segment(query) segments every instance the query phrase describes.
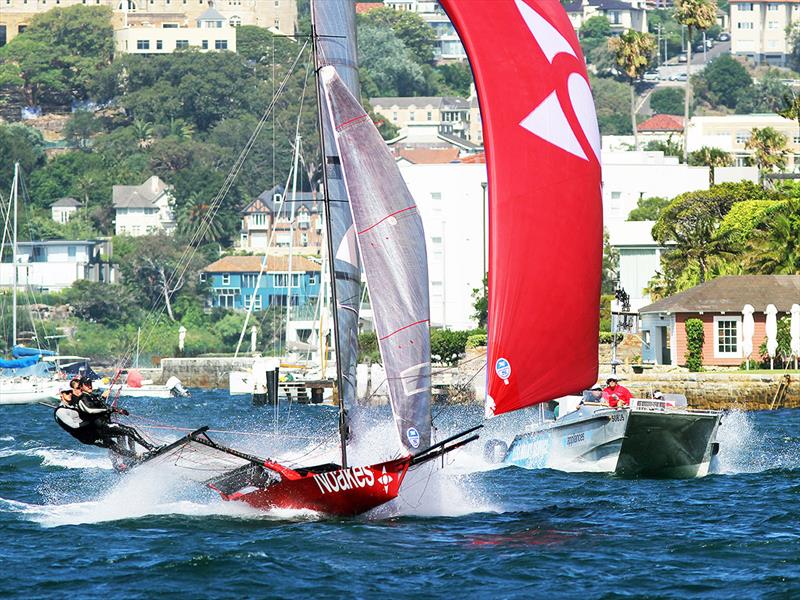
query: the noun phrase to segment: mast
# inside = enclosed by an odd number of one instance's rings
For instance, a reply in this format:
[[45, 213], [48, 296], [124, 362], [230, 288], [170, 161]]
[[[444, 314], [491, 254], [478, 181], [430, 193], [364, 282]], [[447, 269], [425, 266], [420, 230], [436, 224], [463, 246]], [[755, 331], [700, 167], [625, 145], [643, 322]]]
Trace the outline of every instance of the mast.
[[12, 291], [12, 346], [17, 345], [17, 295], [18, 275], [17, 256], [18, 198], [19, 176], [19, 163], [16, 162], [14, 168], [14, 175], [12, 189], [13, 230], [12, 235], [12, 262], [13, 268]]
[[290, 245], [287, 268], [288, 272], [287, 293], [287, 304], [285, 334], [285, 346], [284, 353], [288, 353], [289, 331], [291, 316], [292, 294], [292, 261], [294, 250], [294, 239], [295, 231], [294, 227], [296, 212], [296, 202], [298, 167], [301, 137], [298, 133], [295, 138], [295, 148], [292, 183], [292, 198], [289, 219]]
[[336, 356], [336, 386], [339, 403], [339, 428], [342, 468], [347, 468], [347, 429], [344, 399], [342, 393], [344, 388], [343, 384], [342, 363], [340, 352], [339, 319], [338, 313], [337, 284], [335, 273], [335, 250], [333, 246], [332, 223], [330, 212], [330, 199], [323, 124], [322, 88], [320, 84], [319, 73], [320, 68], [318, 50], [318, 42], [315, 25], [312, 18], [311, 35], [316, 81], [318, 126], [320, 138], [320, 150], [322, 162], [323, 202], [325, 210], [326, 237], [329, 269], [331, 275], [330, 279], [331, 301], [333, 321], [334, 345]]

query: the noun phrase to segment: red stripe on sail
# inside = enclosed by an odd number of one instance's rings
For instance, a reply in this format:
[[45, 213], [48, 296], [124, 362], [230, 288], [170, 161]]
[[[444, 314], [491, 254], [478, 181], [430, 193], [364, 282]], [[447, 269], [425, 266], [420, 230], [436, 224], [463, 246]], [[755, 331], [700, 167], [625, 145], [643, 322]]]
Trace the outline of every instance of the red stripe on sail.
[[363, 234], [369, 231], [381, 223], [394, 216], [407, 211], [411, 210], [416, 209], [416, 205], [408, 207], [393, 212], [366, 228], [358, 232], [359, 235]]
[[599, 301], [602, 251], [602, 220], [599, 136], [584, 62], [575, 32], [561, 4], [553, 0], [496, 0], [488, 3], [465, 0], [441, 0], [467, 51], [478, 91], [487, 159], [489, 199], [489, 293], [487, 371], [487, 403], [494, 414], [516, 410], [586, 388], [596, 381], [598, 366]]
[[392, 332], [384, 336], [379, 338], [381, 340], [385, 340], [404, 330], [420, 324], [427, 323], [430, 319], [425, 319], [418, 321], [399, 328]]
[[335, 127], [337, 131], [341, 131], [350, 125], [351, 125], [363, 120], [369, 116], [366, 113], [348, 120]]

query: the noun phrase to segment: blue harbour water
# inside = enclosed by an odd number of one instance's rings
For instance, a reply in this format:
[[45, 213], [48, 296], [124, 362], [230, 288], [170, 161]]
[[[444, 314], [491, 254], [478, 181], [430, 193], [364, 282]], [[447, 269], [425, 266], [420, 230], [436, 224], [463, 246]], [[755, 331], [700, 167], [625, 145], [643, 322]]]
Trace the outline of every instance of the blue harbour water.
[[[369, 515], [353, 519], [329, 519], [310, 513], [283, 511], [264, 513], [220, 500], [212, 491], [181, 481], [170, 469], [117, 476], [103, 450], [81, 446], [55, 425], [50, 409], [39, 406], [2, 406], [0, 410], [0, 589], [3, 598], [84, 597], [152, 598], [156, 596], [233, 598], [370, 597], [587, 598], [650, 597], [800, 597], [800, 411], [727, 414], [720, 437], [723, 448], [710, 476], [695, 480], [652, 480], [495, 467], [482, 461], [482, 440], [441, 465], [430, 465], [408, 476], [399, 499]], [[213, 433], [219, 441], [256, 453], [308, 463], [334, 458], [334, 408], [282, 406], [276, 415], [272, 408], [252, 408], [245, 397], [231, 398], [225, 392], [197, 391], [192, 399], [142, 399], [125, 402], [137, 424], [194, 427], [205, 424], [236, 433]], [[396, 453], [394, 434], [385, 409], [372, 409], [354, 457], [370, 462]], [[478, 407], [436, 406], [441, 435], [480, 421]], [[507, 437], [525, 424], [523, 414], [513, 420], [495, 419], [485, 437]], [[179, 429], [148, 429], [165, 440], [182, 434]]]

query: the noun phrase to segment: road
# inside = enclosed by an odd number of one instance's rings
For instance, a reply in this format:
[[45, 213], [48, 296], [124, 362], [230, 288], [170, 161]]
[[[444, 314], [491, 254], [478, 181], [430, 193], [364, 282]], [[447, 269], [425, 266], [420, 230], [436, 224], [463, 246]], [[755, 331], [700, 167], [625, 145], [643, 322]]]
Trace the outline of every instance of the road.
[[[692, 53], [692, 57], [691, 74], [699, 73], [705, 66], [706, 63], [721, 54], [730, 53], [731, 43], [729, 42], [718, 42], [704, 54], [704, 52]], [[667, 64], [663, 65], [657, 69], [661, 77], [661, 81], [656, 86], [661, 87], [683, 85], [685, 84], [682, 82], [669, 81], [669, 77], [677, 74], [686, 72], [686, 63], [677, 63], [677, 56], [669, 60]]]

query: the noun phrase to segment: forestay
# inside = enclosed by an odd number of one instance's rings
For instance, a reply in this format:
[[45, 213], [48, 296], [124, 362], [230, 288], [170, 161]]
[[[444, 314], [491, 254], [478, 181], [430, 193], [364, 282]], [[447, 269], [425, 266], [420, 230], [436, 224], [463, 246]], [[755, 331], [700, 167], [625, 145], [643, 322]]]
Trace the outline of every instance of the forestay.
[[387, 146], [369, 117], [331, 67], [324, 67], [320, 74], [334, 131], [368, 285], [380, 350], [388, 382], [390, 399], [402, 444], [413, 455], [430, 446], [431, 420], [429, 301], [427, 259], [423, 226], [414, 201]]
[[580, 390], [596, 382], [598, 363], [599, 300], [602, 248], [600, 138], [585, 65], [576, 35], [561, 3], [554, 0], [497, 0], [490, 2], [440, 0], [464, 43], [475, 77], [481, 109], [489, 184], [489, 290], [487, 392], [487, 416], [515, 410]]

